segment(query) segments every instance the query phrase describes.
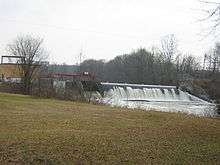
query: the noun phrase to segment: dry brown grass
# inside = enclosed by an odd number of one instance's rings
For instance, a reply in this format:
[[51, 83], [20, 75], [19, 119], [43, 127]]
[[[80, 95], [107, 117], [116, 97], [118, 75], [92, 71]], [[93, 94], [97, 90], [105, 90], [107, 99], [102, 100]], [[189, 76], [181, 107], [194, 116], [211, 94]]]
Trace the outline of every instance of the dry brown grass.
[[157, 164], [216, 164], [220, 162], [220, 120], [217, 118], [201, 118], [182, 114], [155, 112], [148, 112], [137, 110], [129, 110], [114, 108], [103, 106], [49, 99], [39, 99], [26, 96], [0, 93], [0, 163], [3, 164], [148, 164], [152, 163]]

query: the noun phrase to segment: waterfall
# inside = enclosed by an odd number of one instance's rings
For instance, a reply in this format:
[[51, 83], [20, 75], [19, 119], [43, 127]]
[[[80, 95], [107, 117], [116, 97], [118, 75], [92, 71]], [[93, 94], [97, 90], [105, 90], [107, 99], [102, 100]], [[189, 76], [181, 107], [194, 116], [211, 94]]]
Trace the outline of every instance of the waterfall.
[[148, 110], [152, 110], [170, 112], [181, 112], [189, 114], [193, 114], [201, 116], [212, 116], [216, 115], [216, 106], [213, 104], [205, 101], [201, 99], [186, 92], [182, 91], [173, 86], [149, 85], [133, 84], [111, 83], [101, 83], [104, 90], [104, 95], [101, 101], [102, 103], [107, 104], [114, 106], [133, 108], [138, 108]]
[[[122, 87], [114, 86], [113, 88], [108, 91], [105, 91], [105, 96], [108, 97], [115, 98], [113, 99], [127, 100], [131, 101], [134, 100], [139, 101], [137, 100], [148, 101], [192, 101], [192, 99], [188, 93], [173, 88], [169, 89], [155, 88], [137, 88], [133, 89], [132, 87]], [[198, 101], [195, 97], [193, 101]]]

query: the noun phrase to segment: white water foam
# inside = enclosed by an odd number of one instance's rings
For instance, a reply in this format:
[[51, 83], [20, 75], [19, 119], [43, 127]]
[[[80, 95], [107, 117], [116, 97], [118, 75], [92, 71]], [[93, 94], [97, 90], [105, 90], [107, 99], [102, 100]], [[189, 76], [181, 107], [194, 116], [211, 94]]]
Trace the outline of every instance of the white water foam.
[[169, 112], [180, 112], [188, 114], [192, 114], [200, 116], [216, 116], [216, 106], [213, 104], [203, 100], [186, 92], [177, 89], [173, 86], [160, 86], [131, 84], [122, 84], [116, 83], [118, 84], [109, 83], [103, 85], [110, 85], [111, 87], [110, 89], [104, 92], [104, 96], [102, 100], [102, 103], [111, 105], [112, 106], [122, 107], [135, 108], [150, 110]]

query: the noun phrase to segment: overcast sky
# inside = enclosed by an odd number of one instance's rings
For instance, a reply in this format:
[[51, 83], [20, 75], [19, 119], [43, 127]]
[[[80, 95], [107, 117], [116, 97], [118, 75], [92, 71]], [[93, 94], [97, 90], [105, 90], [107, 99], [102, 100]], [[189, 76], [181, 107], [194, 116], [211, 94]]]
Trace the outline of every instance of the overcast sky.
[[206, 5], [198, 2], [198, 0], [186, 0], [182, 1], [176, 0], [89, 0], [0, 0], [0, 54], [5, 54], [4, 50], [7, 44], [19, 34], [30, 34], [34, 36], [38, 36], [44, 38], [44, 45], [50, 53], [50, 62], [73, 64], [77, 62], [76, 59], [82, 48], [85, 59], [93, 58], [98, 59], [104, 59], [108, 60], [113, 58], [118, 55], [122, 55], [140, 47], [144, 47], [148, 48], [154, 45], [159, 45], [161, 37], [168, 34], [175, 34], [178, 39], [179, 49], [186, 53], [190, 53], [198, 57], [202, 56], [209, 48], [213, 46], [215, 41], [211, 36], [201, 40], [199, 33], [207, 26], [196, 21], [201, 17], [201, 8], [206, 8]]

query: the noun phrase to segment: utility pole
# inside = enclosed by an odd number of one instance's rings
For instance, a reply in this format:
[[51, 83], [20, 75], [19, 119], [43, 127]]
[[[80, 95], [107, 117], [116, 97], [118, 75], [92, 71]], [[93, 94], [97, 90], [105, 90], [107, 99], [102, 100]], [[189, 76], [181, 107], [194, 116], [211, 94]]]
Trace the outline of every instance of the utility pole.
[[78, 55], [76, 55], [76, 62], [77, 60], [76, 64], [78, 67], [77, 71], [78, 69], [78, 72], [81, 72], [82, 71], [81, 64], [84, 60], [85, 58], [85, 56], [83, 52], [83, 48], [81, 48]]
[[83, 52], [82, 54], [82, 50], [81, 48], [79, 55], [79, 72], [81, 72], [81, 67]]
[[205, 70], [206, 64], [207, 54], [205, 54], [204, 57], [203, 66], [203, 70]]

